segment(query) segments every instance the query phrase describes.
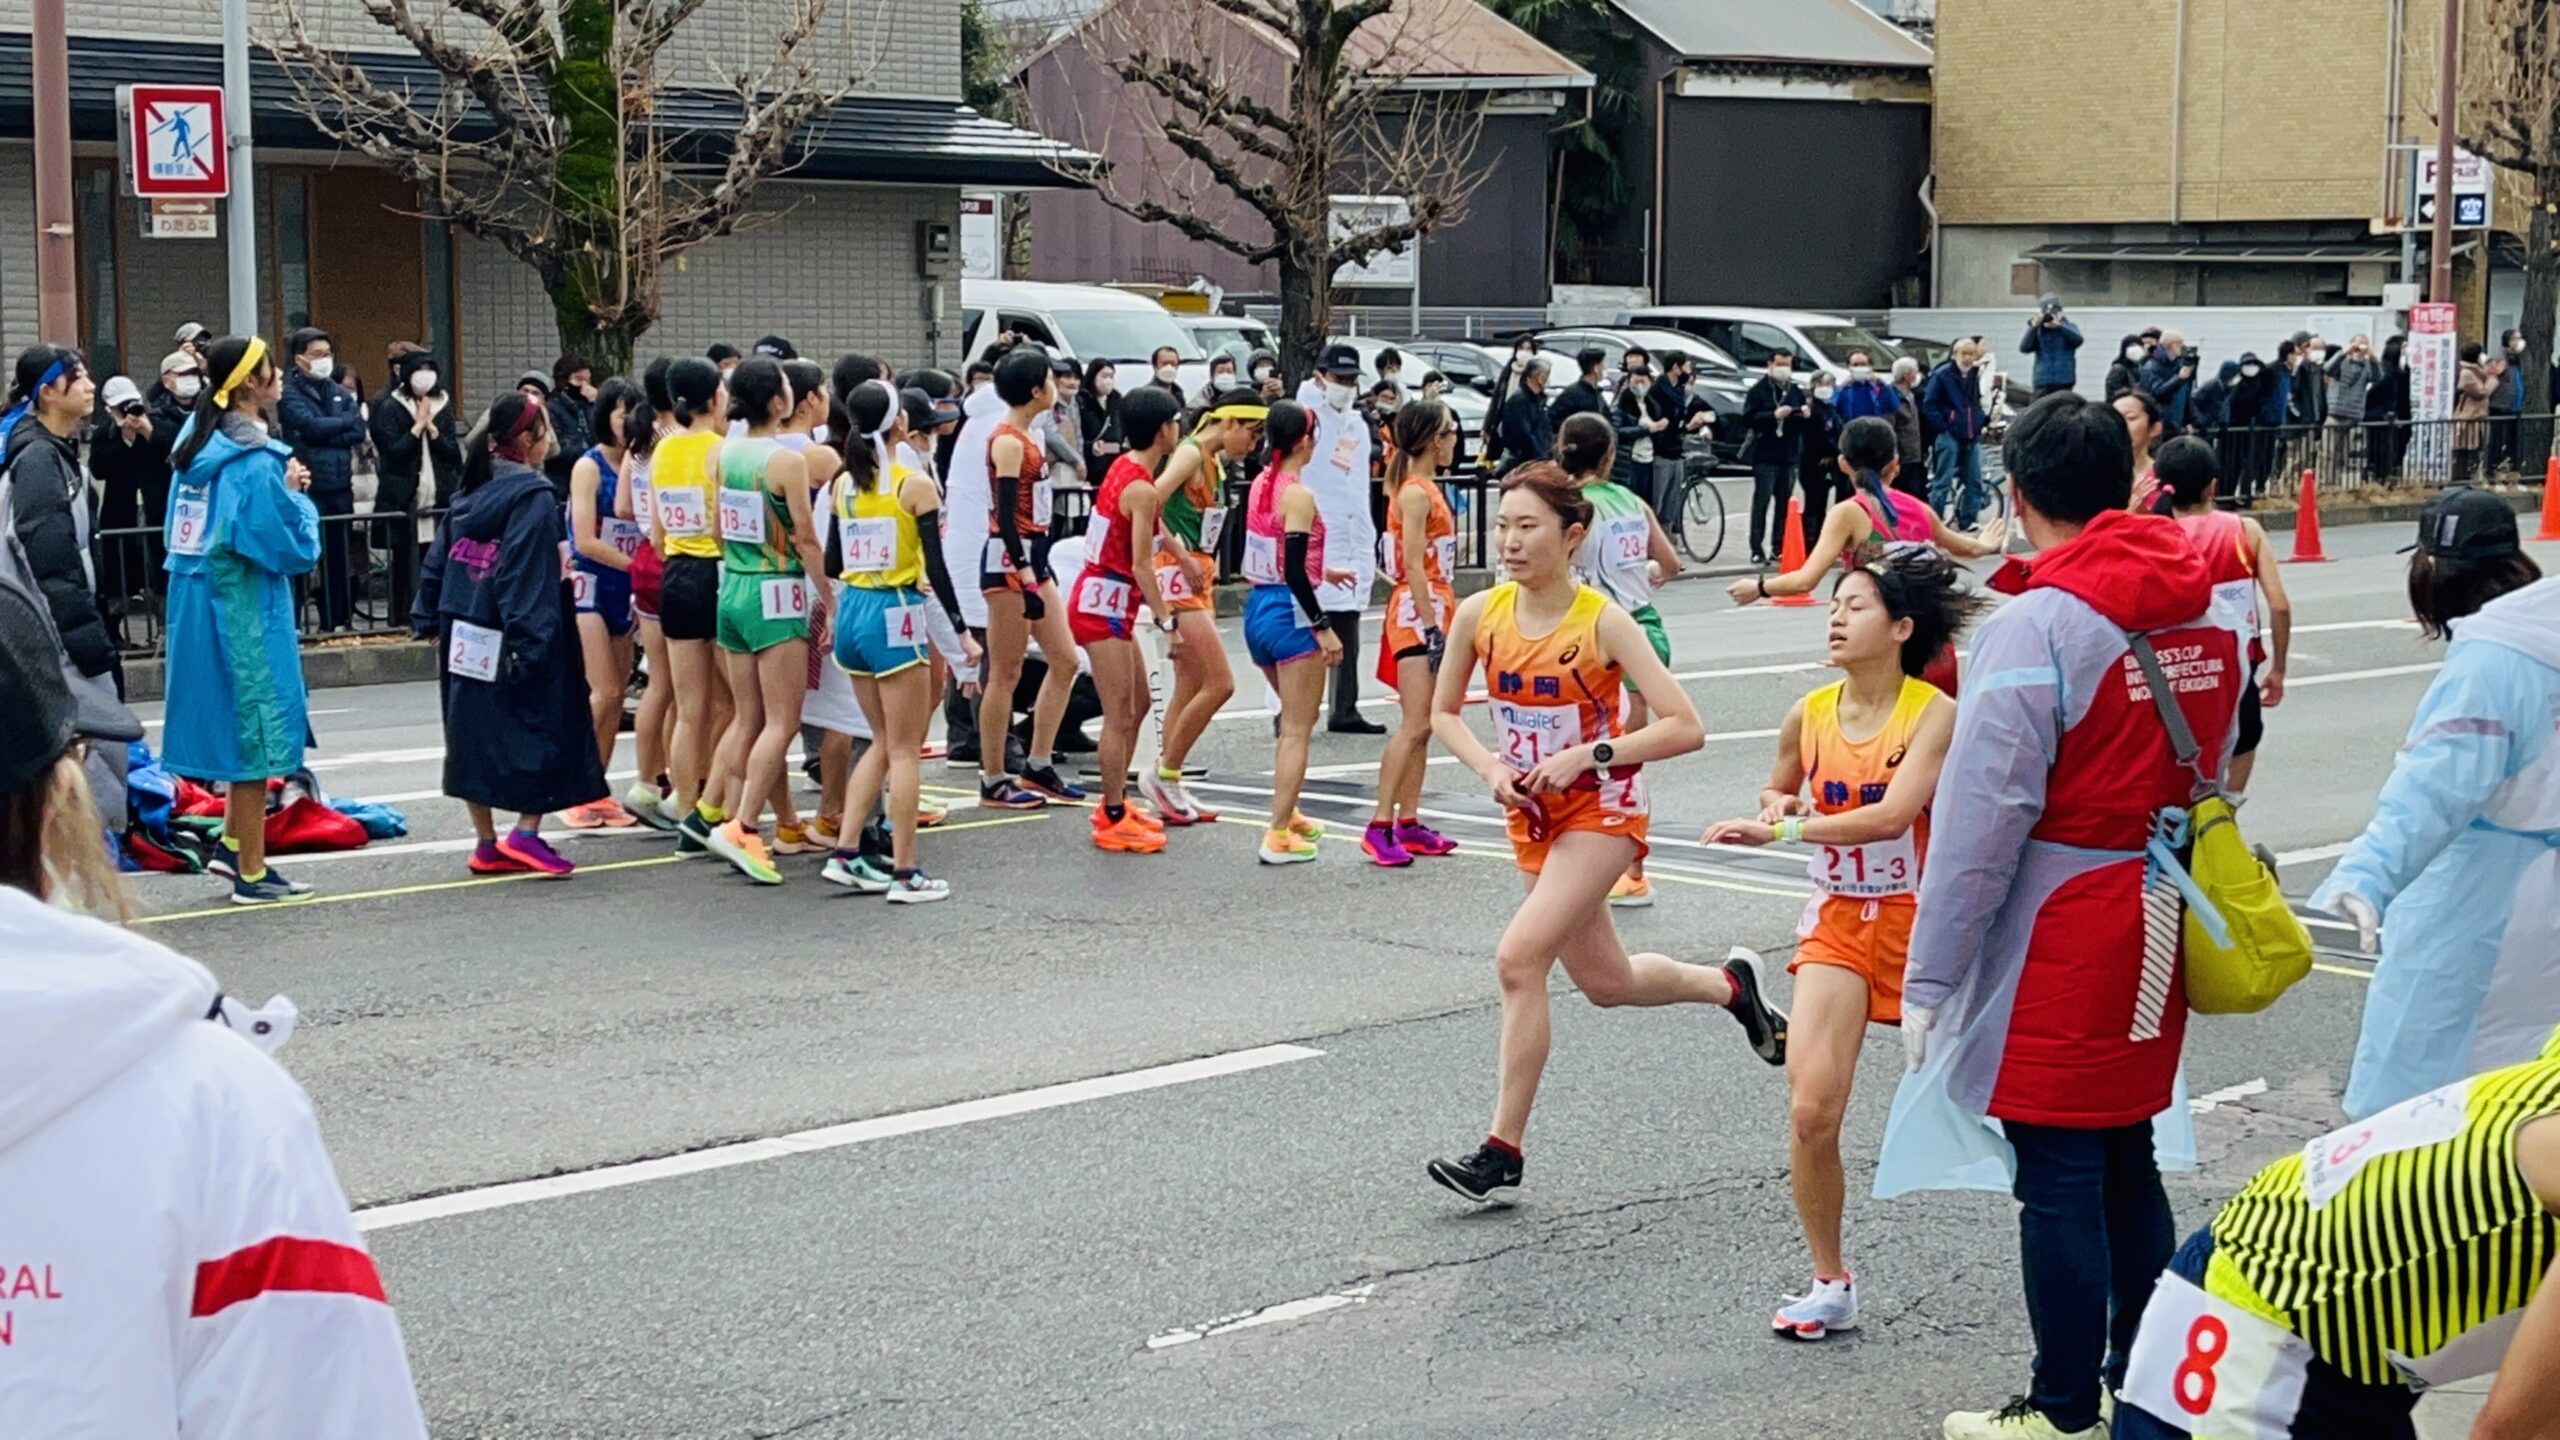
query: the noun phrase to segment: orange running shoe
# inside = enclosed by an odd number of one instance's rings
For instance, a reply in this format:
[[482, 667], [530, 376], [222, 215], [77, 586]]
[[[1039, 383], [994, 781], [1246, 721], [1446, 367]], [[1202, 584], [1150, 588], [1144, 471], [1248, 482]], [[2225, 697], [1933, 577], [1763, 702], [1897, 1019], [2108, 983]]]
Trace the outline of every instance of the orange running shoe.
[[1095, 847], [1109, 852], [1137, 854], [1160, 853], [1166, 846], [1166, 837], [1160, 829], [1149, 828], [1134, 810], [1126, 811], [1118, 822], [1110, 822], [1098, 808], [1092, 834]]

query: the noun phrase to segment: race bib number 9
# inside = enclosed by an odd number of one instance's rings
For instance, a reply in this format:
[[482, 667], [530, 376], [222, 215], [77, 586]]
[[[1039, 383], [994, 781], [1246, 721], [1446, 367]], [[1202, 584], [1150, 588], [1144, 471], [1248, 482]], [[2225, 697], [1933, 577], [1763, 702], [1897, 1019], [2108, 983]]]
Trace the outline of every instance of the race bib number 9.
[[1855, 898], [1875, 898], [1916, 892], [1919, 876], [1919, 858], [1912, 837], [1908, 832], [1892, 839], [1857, 845], [1820, 845], [1815, 851], [1808, 870], [1817, 886], [1831, 895]]
[[808, 615], [808, 592], [802, 578], [791, 576], [763, 580], [759, 586], [762, 618], [771, 621], [805, 620]]
[[172, 496], [169, 532], [169, 548], [173, 553], [185, 556], [201, 556], [207, 553], [210, 527], [209, 502], [202, 491], [191, 494], [178, 494]]
[[1506, 765], [1516, 771], [1526, 772], [1549, 758], [1583, 742], [1582, 714], [1580, 706], [1527, 706], [1496, 700], [1491, 706], [1497, 732], [1499, 752]]
[[452, 623], [449, 644], [447, 670], [455, 676], [485, 682], [494, 681], [499, 663], [502, 637], [500, 631], [457, 620]]
[[887, 572], [896, 559], [896, 524], [893, 518], [879, 517], [844, 521], [841, 526], [843, 560], [847, 572], [870, 574]]
[[2302, 1399], [2312, 1352], [2309, 1344], [2278, 1325], [2209, 1293], [2174, 1273], [2163, 1273], [2153, 1293], [2130, 1357], [2122, 1398], [2186, 1434], [2209, 1440], [2290, 1440]]
[[766, 539], [766, 506], [762, 493], [725, 489], [719, 493], [718, 506], [721, 539], [729, 542], [761, 545]]
[[1129, 582], [1102, 575], [1087, 575], [1079, 586], [1076, 601], [1077, 606], [1090, 615], [1109, 620], [1126, 620], [1134, 610], [1135, 587]]
[[2341, 1193], [2364, 1167], [2383, 1156], [2449, 1141], [2461, 1132], [2466, 1119], [2469, 1078], [2412, 1099], [2308, 1143], [2303, 1152], [2303, 1183], [2309, 1203], [2317, 1210]]
[[656, 516], [665, 533], [672, 537], [699, 538], [710, 533], [704, 490], [697, 486], [667, 486], [656, 491], [654, 501]]

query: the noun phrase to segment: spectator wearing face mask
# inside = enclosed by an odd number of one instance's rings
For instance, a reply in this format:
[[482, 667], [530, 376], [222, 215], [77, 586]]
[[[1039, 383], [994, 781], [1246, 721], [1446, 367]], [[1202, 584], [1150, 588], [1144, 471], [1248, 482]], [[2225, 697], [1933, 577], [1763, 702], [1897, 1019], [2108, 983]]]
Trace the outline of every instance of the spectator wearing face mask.
[[2478, 478], [2485, 471], [2482, 463], [2492, 400], [2496, 394], [2500, 373], [2495, 367], [2502, 362], [2487, 355], [2483, 347], [2476, 341], [2461, 346], [2452, 414], [2453, 480], [2464, 483]]
[[1171, 393], [1179, 401], [1187, 402], [1180, 389], [1180, 353], [1172, 346], [1160, 346], [1153, 351], [1149, 361], [1151, 373], [1150, 383]]
[[1787, 498], [1797, 470], [1810, 400], [1795, 378], [1792, 355], [1772, 356], [1765, 375], [1751, 386], [1744, 399], [1744, 423], [1749, 432], [1743, 449], [1754, 475], [1750, 539], [1754, 565], [1767, 566], [1781, 554]]
[[2291, 356], [2292, 340], [2279, 345], [2279, 365], [2268, 366], [2254, 350], [2239, 356], [2239, 379], [2230, 391], [2224, 449], [2226, 470], [2235, 476], [2233, 497], [2239, 508], [2246, 509], [2264, 487], [2275, 457], [2277, 440], [2289, 398], [2289, 373], [2280, 363]]
[[1608, 415], [1615, 432], [1615, 459], [1611, 478], [1652, 505], [1657, 503], [1654, 487], [1654, 463], [1658, 455], [1658, 437], [1670, 430], [1668, 422], [1652, 412], [1651, 405], [1658, 382], [1651, 372], [1650, 356], [1640, 348], [1631, 348], [1624, 357], [1625, 373]]
[[2511, 327], [2503, 332], [2498, 351], [2484, 362], [2493, 387], [2488, 399], [2485, 446], [2481, 461], [2481, 473], [2493, 475], [2517, 466], [2519, 415], [2525, 407], [2525, 344], [2521, 331]]
[[1845, 424], [1838, 409], [1838, 383], [1829, 371], [1815, 366], [1811, 385], [1808, 418], [1803, 433], [1799, 480], [1804, 502], [1801, 520], [1808, 552], [1819, 536], [1820, 527], [1836, 499], [1846, 499], [1852, 487], [1838, 469], [1839, 439]]
[[[567, 502], [574, 465], [593, 443], [590, 428], [596, 390], [589, 361], [572, 353], [555, 358], [545, 405], [555, 444], [554, 452], [543, 468], [563, 504]], [[789, 350], [788, 342], [769, 337], [757, 345], [758, 354], [767, 353], [768, 342]]]
[[[129, 377], [111, 377], [99, 394], [105, 413], [89, 432], [89, 469], [98, 489], [94, 532], [137, 531], [146, 525], [155, 530], [163, 526], [171, 471], [167, 460], [176, 430], [162, 427], [139, 388]], [[147, 578], [157, 570], [155, 550], [141, 533], [105, 541], [94, 549], [98, 608], [119, 646], [132, 639], [123, 627], [128, 604], [146, 592]]]
[[[1302, 388], [1298, 399], [1315, 419], [1315, 446], [1301, 476], [1317, 503], [1325, 528], [1324, 555], [1320, 558], [1326, 579], [1317, 589], [1318, 598], [1345, 657], [1361, 656], [1360, 619], [1375, 582], [1377, 528], [1372, 511], [1374, 437], [1369, 422], [1356, 408], [1361, 357], [1352, 346], [1337, 343], [1324, 349], [1317, 372]], [[1336, 665], [1328, 731], [1345, 734], [1384, 735], [1386, 727], [1362, 716], [1357, 708], [1359, 664]]]
[[[2189, 393], [2187, 415], [2193, 433], [2216, 441], [2228, 424], [2233, 390], [2241, 378], [2241, 362], [2235, 359], [2222, 361], [2213, 376], [2195, 385]], [[2230, 458], [2226, 453], [2222, 458], [2227, 463]]]
[[2393, 335], [2382, 345], [2376, 389], [2368, 400], [2368, 421], [2384, 422], [2374, 431], [2380, 450], [2375, 462], [2381, 475], [2397, 476], [2407, 446], [2412, 408], [2409, 373], [2405, 360], [2406, 336]]
[[1499, 426], [1496, 439], [1488, 450], [1499, 457], [1500, 473], [1545, 458], [1553, 446], [1554, 429], [1546, 394], [1552, 361], [1532, 350], [1515, 354], [1507, 380], [1508, 392], [1498, 410]]
[[388, 557], [391, 600], [401, 614], [415, 589], [419, 563], [416, 515], [451, 500], [462, 465], [459, 425], [435, 355], [413, 348], [396, 361], [390, 382], [371, 404], [369, 419], [378, 461], [374, 545]]
[[357, 401], [337, 380], [331, 335], [309, 326], [287, 336], [286, 353], [292, 363], [277, 408], [279, 436], [311, 475], [307, 496], [321, 516], [322, 563], [315, 581], [322, 629], [346, 629], [352, 618], [349, 517], [354, 513], [354, 451], [367, 430]]
[[1097, 359], [1088, 364], [1077, 399], [1081, 420], [1081, 434], [1085, 448], [1085, 475], [1106, 474], [1112, 461], [1126, 449], [1121, 426], [1121, 397], [1117, 390], [1117, 367], [1107, 359]]
[[2142, 365], [2139, 385], [2150, 391], [2161, 407], [2164, 437], [2185, 433], [2191, 425], [2189, 409], [2197, 373], [2197, 358], [2188, 352], [2183, 336], [2177, 330], [2163, 330]]
[[2350, 478], [2362, 476], [2368, 459], [2367, 422], [2381, 368], [2371, 349], [2369, 337], [2359, 334], [2329, 360], [2326, 369], [2326, 406], [2331, 435], [2328, 446], [2330, 457], [2344, 467]]
[[1247, 374], [1249, 382], [1266, 402], [1285, 397], [1285, 388], [1276, 359], [1268, 350], [1255, 350], [1247, 358]]
[[2108, 401], [2131, 390], [2143, 388], [2142, 372], [2150, 357], [2149, 348], [2138, 334], [2125, 335], [2105, 376], [2103, 394]]
[[1848, 378], [1840, 384], [1832, 403], [1843, 427], [1851, 421], [1871, 416], [1890, 420], [1899, 406], [1899, 399], [1890, 383], [1873, 370], [1871, 354], [1864, 350], [1852, 350], [1846, 357]]
[[1387, 347], [1379, 353], [1375, 366], [1380, 385], [1390, 393], [1384, 408], [1389, 413], [1403, 404], [1406, 398], [1403, 382], [1404, 357], [1394, 347]]
[[2057, 294], [2042, 295], [2036, 317], [2028, 325], [2020, 351], [2033, 357], [2032, 380], [2036, 398], [2075, 387], [2077, 374], [2076, 352], [2084, 341], [2079, 327], [2065, 317], [2063, 302]]
[[1482, 431], [1482, 452], [1484, 464], [1491, 466], [1510, 459], [1503, 436], [1505, 412], [1509, 401], [1520, 389], [1521, 377], [1529, 360], [1538, 354], [1536, 340], [1524, 334], [1513, 342], [1510, 360], [1495, 383]]
[[1928, 489], [1927, 438], [1918, 402], [1921, 370], [1917, 359], [1906, 355], [1897, 358], [1892, 368], [1892, 386], [1898, 403], [1891, 419], [1896, 434], [1898, 466], [1893, 483], [1895, 488], [1925, 501]]

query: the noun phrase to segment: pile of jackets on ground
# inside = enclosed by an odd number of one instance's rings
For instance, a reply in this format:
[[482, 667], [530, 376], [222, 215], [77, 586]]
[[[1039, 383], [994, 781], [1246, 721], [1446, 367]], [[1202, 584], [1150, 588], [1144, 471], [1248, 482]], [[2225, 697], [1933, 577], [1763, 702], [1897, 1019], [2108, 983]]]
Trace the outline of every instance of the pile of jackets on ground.
[[[162, 769], [145, 742], [131, 743], [125, 780], [127, 822], [123, 834], [115, 837], [120, 865], [129, 872], [203, 873], [219, 845], [226, 802], [224, 795]], [[266, 847], [273, 854], [311, 854], [359, 849], [376, 839], [397, 838], [408, 833], [404, 814], [391, 806], [330, 797], [308, 769], [267, 783]]]

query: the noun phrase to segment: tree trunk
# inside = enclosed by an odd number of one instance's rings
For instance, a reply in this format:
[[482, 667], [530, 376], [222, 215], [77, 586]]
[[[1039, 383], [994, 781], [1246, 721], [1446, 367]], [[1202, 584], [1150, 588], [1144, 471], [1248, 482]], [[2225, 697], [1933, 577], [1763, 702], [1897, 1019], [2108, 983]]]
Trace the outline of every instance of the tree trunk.
[[588, 362], [596, 383], [613, 376], [639, 378], [634, 363], [637, 340], [646, 331], [625, 326], [598, 327], [581, 298], [564, 293], [559, 298], [555, 312], [563, 354], [574, 355]]
[[1281, 301], [1279, 356], [1282, 372], [1292, 389], [1314, 371], [1329, 336], [1331, 304], [1329, 276], [1312, 269], [1295, 246], [1278, 261]]
[[611, 0], [560, 0], [557, 60], [544, 76], [554, 114], [564, 131], [550, 198], [562, 235], [559, 270], [547, 280], [564, 352], [590, 360], [598, 376], [629, 374], [633, 342], [656, 318], [632, 299], [646, 277], [631, 275], [623, 174], [625, 158], [621, 85], [610, 58], [615, 8]]
[[[2548, 207], [2547, 198], [2560, 193], [2560, 172], [2553, 172], [2541, 186], [2547, 203], [2537, 203], [2532, 210], [2526, 244], [2526, 272], [2521, 326], [2526, 344], [2523, 415], [2548, 415], [2552, 410], [2550, 384], [2556, 306], [2560, 306], [2560, 220]], [[2528, 481], [2543, 477], [2553, 437], [2549, 420], [2524, 422], [2518, 465]]]

